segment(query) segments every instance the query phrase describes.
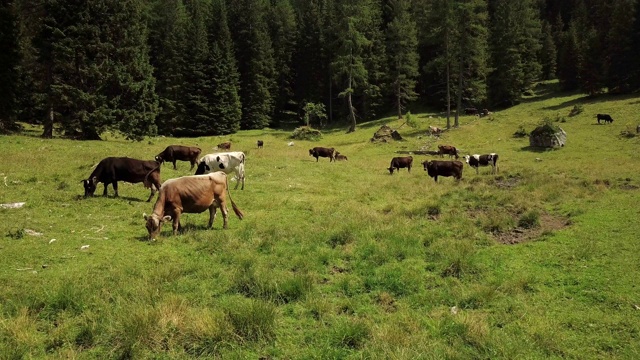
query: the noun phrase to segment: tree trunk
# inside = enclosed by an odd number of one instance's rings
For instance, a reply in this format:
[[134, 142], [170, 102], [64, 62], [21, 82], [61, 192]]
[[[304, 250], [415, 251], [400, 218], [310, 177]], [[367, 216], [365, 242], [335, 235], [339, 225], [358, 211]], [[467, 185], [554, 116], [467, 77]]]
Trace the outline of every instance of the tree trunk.
[[348, 132], [348, 133], [355, 132], [356, 126], [356, 119], [354, 109], [352, 102], [352, 93], [351, 91], [352, 79], [353, 78], [349, 77], [349, 92], [347, 96], [348, 103], [351, 122]]
[[53, 129], [54, 115], [54, 111], [52, 105], [49, 105], [47, 111], [47, 115], [45, 116], [43, 130], [41, 137], [45, 138], [50, 139], [53, 137]]
[[450, 119], [451, 102], [450, 85], [450, 69], [449, 46], [449, 38], [448, 23], [445, 31], [445, 35], [446, 57], [446, 92], [447, 112], [446, 114], [447, 124], [446, 126], [449, 130], [451, 126]]
[[398, 119], [402, 119], [402, 109], [400, 93], [400, 85], [399, 82], [396, 89], [397, 105], [397, 109]]
[[458, 90], [456, 108], [456, 113], [454, 123], [454, 127], [459, 127], [459, 116], [461, 109], [462, 92], [463, 84], [462, 63], [462, 59], [460, 59], [459, 62], [459, 69], [458, 74], [459, 72], [458, 85]]

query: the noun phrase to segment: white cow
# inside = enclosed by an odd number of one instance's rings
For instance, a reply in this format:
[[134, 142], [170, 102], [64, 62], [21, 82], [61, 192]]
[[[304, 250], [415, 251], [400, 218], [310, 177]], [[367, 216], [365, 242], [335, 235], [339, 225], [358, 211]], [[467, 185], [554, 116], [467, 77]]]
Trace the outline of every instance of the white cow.
[[198, 167], [195, 173], [195, 175], [205, 174], [210, 172], [221, 171], [225, 172], [226, 174], [235, 173], [237, 180], [235, 189], [237, 189], [241, 181], [242, 183], [242, 190], [244, 189], [245, 177], [244, 171], [245, 155], [243, 152], [222, 152], [218, 153], [214, 153], [205, 155], [198, 160]]

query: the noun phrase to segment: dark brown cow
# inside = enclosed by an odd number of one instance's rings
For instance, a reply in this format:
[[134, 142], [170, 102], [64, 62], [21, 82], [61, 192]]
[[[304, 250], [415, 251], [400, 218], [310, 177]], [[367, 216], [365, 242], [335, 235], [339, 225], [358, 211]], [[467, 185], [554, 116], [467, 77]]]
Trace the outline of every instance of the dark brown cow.
[[160, 232], [163, 223], [173, 220], [173, 232], [175, 236], [181, 228], [180, 219], [181, 213], [201, 213], [208, 209], [210, 213], [208, 227], [211, 228], [216, 216], [216, 209], [220, 208], [223, 215], [223, 228], [228, 229], [228, 212], [225, 199], [228, 194], [232, 207], [237, 216], [242, 220], [243, 215], [231, 198], [228, 186], [227, 175], [223, 172], [214, 172], [204, 175], [198, 175], [186, 176], [165, 181], [161, 189], [151, 215], [143, 215], [149, 235], [150, 240], [155, 239]]
[[466, 115], [478, 115], [478, 111], [477, 108], [472, 107], [470, 108], [465, 108], [464, 111]]
[[459, 161], [451, 161], [434, 160], [430, 161], [426, 161], [422, 162], [425, 171], [427, 171], [429, 176], [434, 178], [435, 182], [437, 182], [438, 176], [442, 176], [446, 177], [453, 176], [455, 179], [460, 180], [462, 176], [463, 167], [463, 163]]
[[201, 149], [197, 147], [191, 147], [179, 145], [170, 145], [162, 152], [155, 157], [155, 160], [161, 163], [166, 162], [173, 162], [173, 168], [177, 170], [176, 163], [177, 160], [184, 161], [189, 161], [191, 165], [190, 171], [192, 170], [196, 163], [201, 152]]
[[318, 163], [320, 157], [328, 157], [330, 158], [330, 162], [334, 160], [334, 156], [335, 148], [315, 147], [313, 149], [309, 149], [309, 155], [315, 157]]
[[459, 158], [458, 154], [458, 150], [453, 146], [447, 145], [438, 145], [438, 148], [440, 157], [441, 157], [445, 156], [443, 155], [448, 153], [449, 157], [453, 156], [457, 159]]
[[218, 150], [219, 149], [226, 150], [230, 150], [231, 148], [231, 142], [224, 142], [217, 145]]
[[603, 120], [605, 124], [608, 123], [612, 123], [613, 121], [612, 117], [608, 114], [598, 114], [596, 115], [598, 124], [600, 124], [600, 121]]
[[409, 173], [411, 169], [413, 160], [413, 156], [409, 156], [405, 157], [396, 157], [392, 158], [389, 169], [390, 174], [393, 174], [394, 170], [399, 171], [400, 168], [407, 168]]
[[264, 143], [263, 140], [257, 140], [257, 147], [259, 148], [263, 148]]
[[339, 153], [340, 152], [336, 152], [334, 157], [334, 161], [348, 161], [347, 156], [344, 155]]
[[100, 161], [100, 162], [91, 174], [88, 179], [82, 180], [85, 191], [84, 197], [93, 196], [98, 183], [104, 183], [104, 189], [103, 196], [107, 196], [107, 188], [108, 184], [112, 184], [115, 192], [115, 197], [118, 197], [118, 188], [117, 181], [123, 181], [133, 183], [143, 182], [144, 186], [151, 189], [151, 193], [147, 201], [148, 203], [154, 195], [156, 190], [161, 189], [160, 170], [161, 163], [154, 161], [147, 161], [123, 157], [109, 157]]

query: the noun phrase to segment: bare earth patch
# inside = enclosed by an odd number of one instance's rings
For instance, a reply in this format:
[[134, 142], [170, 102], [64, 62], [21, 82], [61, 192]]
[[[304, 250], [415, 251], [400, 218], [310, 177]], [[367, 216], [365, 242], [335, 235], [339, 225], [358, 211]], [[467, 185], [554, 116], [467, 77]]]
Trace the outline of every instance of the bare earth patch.
[[534, 240], [540, 237], [542, 234], [560, 230], [570, 225], [571, 223], [570, 219], [558, 216], [553, 216], [549, 214], [540, 214], [540, 225], [534, 228], [527, 229], [518, 227], [508, 232], [495, 235], [497, 241], [503, 244], [516, 244]]

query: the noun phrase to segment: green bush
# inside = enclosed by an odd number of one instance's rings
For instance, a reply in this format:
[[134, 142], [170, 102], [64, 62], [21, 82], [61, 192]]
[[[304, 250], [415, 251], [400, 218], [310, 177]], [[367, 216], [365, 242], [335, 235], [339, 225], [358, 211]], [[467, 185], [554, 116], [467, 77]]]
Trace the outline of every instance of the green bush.
[[526, 131], [522, 125], [521, 125], [515, 133], [514, 131], [513, 137], [517, 138], [521, 138], [525, 137], [529, 135], [527, 131]]
[[304, 126], [296, 128], [291, 136], [292, 139], [303, 140], [317, 141], [322, 138], [322, 134], [320, 130], [314, 129], [310, 127]]
[[522, 228], [529, 229], [537, 227], [540, 225], [540, 219], [539, 221], [540, 216], [539, 212], [536, 210], [530, 210], [526, 212], [520, 217], [520, 218], [518, 222], [518, 226]]
[[569, 115], [571, 117], [575, 116], [583, 112], [584, 110], [584, 109], [583, 105], [575, 105], [570, 112]]

